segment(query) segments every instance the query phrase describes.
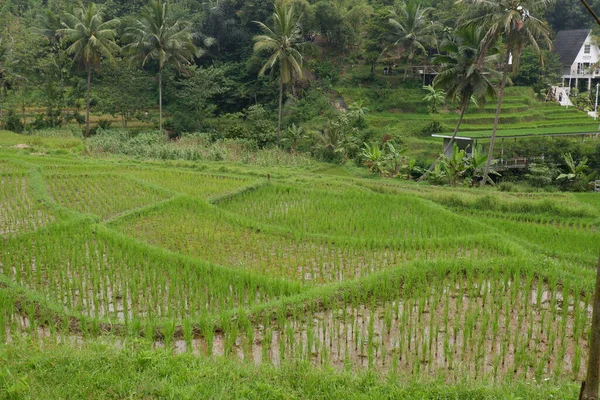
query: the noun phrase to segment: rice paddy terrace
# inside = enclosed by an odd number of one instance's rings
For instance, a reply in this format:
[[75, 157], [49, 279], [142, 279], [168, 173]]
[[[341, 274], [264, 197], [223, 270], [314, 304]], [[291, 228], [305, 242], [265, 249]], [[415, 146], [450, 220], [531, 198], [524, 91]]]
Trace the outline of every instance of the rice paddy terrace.
[[[387, 134], [399, 137], [408, 148], [411, 155], [420, 158], [434, 158], [441, 147], [441, 140], [432, 138], [430, 134], [452, 135], [460, 113], [449, 103], [437, 114], [429, 114], [424, 97], [426, 92], [421, 89], [402, 87], [400, 82], [380, 77], [383, 88], [364, 88], [353, 86], [335, 88], [348, 105], [357, 101], [370, 109], [365, 118], [370, 127], [381, 135]], [[582, 133], [598, 133], [598, 123], [584, 112], [572, 107], [563, 107], [554, 102], [544, 102], [536, 100], [532, 89], [525, 87], [508, 87], [506, 90], [497, 133], [499, 137], [509, 137]], [[474, 138], [490, 138], [496, 109], [496, 102], [491, 100], [485, 104], [471, 105], [461, 124], [459, 135]], [[431, 131], [433, 122], [436, 130]]]
[[100, 337], [116, 346], [131, 337], [153, 348], [167, 348], [174, 352], [276, 365], [300, 360], [350, 371], [371, 370], [400, 377], [426, 377], [452, 382], [486, 379], [495, 382], [533, 381], [572, 382], [582, 378], [587, 353], [594, 269], [600, 243], [600, 195], [508, 193], [423, 186], [408, 182], [343, 177], [319, 172], [213, 164], [165, 164], [34, 155], [5, 146], [0, 148], [0, 342], [65, 342], [77, 346]]

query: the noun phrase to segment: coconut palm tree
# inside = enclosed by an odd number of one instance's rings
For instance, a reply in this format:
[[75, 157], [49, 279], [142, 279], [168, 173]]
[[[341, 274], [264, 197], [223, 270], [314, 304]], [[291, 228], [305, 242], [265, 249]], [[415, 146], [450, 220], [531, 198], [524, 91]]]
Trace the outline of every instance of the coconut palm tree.
[[394, 46], [398, 46], [402, 48], [407, 60], [407, 64], [404, 76], [406, 79], [411, 62], [418, 53], [427, 54], [427, 48], [435, 46], [436, 42], [435, 31], [436, 27], [441, 28], [439, 24], [431, 22], [428, 16], [432, 9], [431, 7], [422, 7], [421, 3], [417, 0], [409, 0], [406, 2], [401, 2], [398, 11], [391, 10], [389, 22], [390, 28], [388, 35]]
[[534, 51], [541, 55], [540, 44], [544, 44], [550, 49], [552, 45], [550, 35], [551, 30], [547, 23], [532, 16], [530, 12], [541, 11], [550, 4], [553, 0], [459, 0], [458, 3], [475, 6], [480, 16], [467, 21], [467, 24], [482, 27], [486, 33], [481, 45], [482, 49], [482, 56], [485, 56], [487, 49], [500, 38], [504, 38], [505, 52], [503, 62], [503, 74], [498, 93], [498, 101], [488, 153], [488, 158], [481, 183], [482, 186], [486, 184], [492, 159], [500, 113], [502, 106], [504, 91], [510, 70], [509, 64], [512, 58], [512, 71], [516, 73], [519, 69], [520, 58], [525, 45], [529, 44]]
[[71, 44], [65, 51], [85, 67], [87, 74], [86, 109], [86, 136], [90, 131], [90, 100], [92, 71], [98, 68], [103, 57], [114, 63], [114, 55], [121, 49], [115, 42], [117, 33], [116, 29], [121, 22], [117, 19], [104, 21], [102, 8], [90, 3], [86, 8], [82, 5], [76, 8], [73, 13], [66, 13], [61, 23], [63, 27], [56, 32]]
[[[487, 56], [483, 63], [480, 62], [481, 49], [480, 43], [486, 33], [473, 25], [458, 28], [452, 36], [443, 40], [440, 46], [442, 54], [434, 57], [434, 63], [441, 64], [443, 68], [433, 81], [433, 87], [444, 89], [446, 99], [458, 103], [460, 107], [459, 117], [452, 136], [449, 142], [444, 148], [442, 154], [446, 154], [453, 146], [457, 134], [460, 128], [465, 113], [474, 99], [478, 103], [485, 103], [486, 98], [495, 98], [495, 89], [490, 79], [501, 76], [490, 65], [494, 60], [500, 49], [496, 46], [487, 49]], [[433, 170], [440, 159], [438, 158], [421, 178], [420, 180], [426, 179], [429, 172]]]
[[282, 108], [285, 85], [292, 83], [295, 78], [301, 78], [303, 74], [302, 66], [303, 60], [301, 51], [304, 45], [300, 22], [301, 16], [295, 12], [294, 5], [281, 0], [276, 2], [273, 17], [273, 26], [269, 27], [261, 22], [255, 21], [264, 34], [254, 36], [254, 51], [258, 53], [269, 52], [270, 56], [259, 72], [259, 76], [264, 76], [266, 72], [274, 73], [276, 65], [279, 65], [279, 94], [277, 140], [279, 145], [281, 134]]
[[[130, 61], [144, 67], [149, 61], [156, 61], [158, 68], [159, 108], [159, 128], [161, 132], [163, 128], [162, 105], [162, 76], [164, 68], [171, 67], [180, 72], [184, 66], [194, 62], [194, 57], [199, 57], [203, 55], [205, 50], [198, 48], [194, 43], [195, 36], [192, 32], [192, 25], [187, 21], [173, 18], [169, 11], [170, 10], [168, 2], [161, 0], [153, 0], [144, 9], [139, 19], [134, 20], [131, 26], [127, 27], [125, 39], [128, 43], [124, 48], [125, 53], [130, 57]], [[203, 41], [205, 46], [211, 46], [214, 39], [208, 38]]]

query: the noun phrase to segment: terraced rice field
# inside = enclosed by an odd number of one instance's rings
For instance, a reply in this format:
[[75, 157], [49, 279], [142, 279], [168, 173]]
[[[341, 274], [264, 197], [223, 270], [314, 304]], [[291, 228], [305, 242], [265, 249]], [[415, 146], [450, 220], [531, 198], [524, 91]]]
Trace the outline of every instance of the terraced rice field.
[[172, 351], [278, 365], [299, 360], [351, 371], [368, 370], [407, 378], [432, 377], [446, 382], [548, 380], [558, 384], [581, 379], [587, 351], [595, 261], [600, 243], [600, 196], [593, 194], [526, 194], [438, 188], [391, 180], [369, 180], [290, 170], [266, 180], [253, 173], [223, 173], [214, 164], [195, 169], [95, 160], [24, 156], [13, 153], [0, 162], [0, 340], [10, 343], [24, 338], [55, 341], [71, 339], [74, 347], [101, 335], [118, 346], [126, 339], [138, 339], [152, 347], [166, 347]]

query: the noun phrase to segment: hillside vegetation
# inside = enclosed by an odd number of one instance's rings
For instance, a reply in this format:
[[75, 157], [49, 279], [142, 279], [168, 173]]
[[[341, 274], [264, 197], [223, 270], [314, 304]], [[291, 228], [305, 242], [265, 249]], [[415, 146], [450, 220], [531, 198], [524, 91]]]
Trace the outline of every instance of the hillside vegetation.
[[[591, 315], [591, 298], [600, 222], [600, 200], [596, 194], [534, 194], [434, 187], [407, 182], [339, 176], [320, 165], [308, 170], [206, 162], [149, 163], [123, 158], [102, 159], [49, 154], [58, 141], [40, 138], [37, 153], [15, 143], [20, 136], [2, 132], [0, 172], [0, 329], [3, 365], [0, 393], [12, 398], [69, 397], [126, 397], [187, 396], [276, 398], [282, 395], [302, 398], [338, 396], [337, 384], [356, 396], [422, 398], [506, 398], [509, 392], [528, 398], [572, 397], [584, 371]], [[178, 381], [177, 388], [165, 381], [167, 376]], [[209, 382], [198, 377], [222, 376]]]

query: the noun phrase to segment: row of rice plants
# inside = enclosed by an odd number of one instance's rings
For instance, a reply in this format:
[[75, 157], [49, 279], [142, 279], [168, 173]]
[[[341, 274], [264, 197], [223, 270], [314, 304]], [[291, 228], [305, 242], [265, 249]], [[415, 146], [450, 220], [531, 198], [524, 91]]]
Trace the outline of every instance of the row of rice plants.
[[[251, 315], [239, 311], [234, 322], [226, 313], [222, 318], [217, 336], [194, 344], [190, 335], [178, 349], [236, 356], [256, 362], [279, 363], [283, 360], [306, 360], [319, 364], [351, 369], [370, 368], [408, 376], [430, 376], [455, 381], [467, 378], [488, 378], [496, 380], [577, 380], [581, 378], [587, 347], [591, 314], [591, 290], [576, 282], [560, 281], [552, 274], [541, 276], [532, 265], [522, 270], [514, 265], [491, 268], [465, 268], [460, 264], [444, 267], [443, 263], [438, 263], [423, 273], [416, 267], [399, 277], [389, 273], [365, 284], [359, 282], [350, 290], [339, 290], [332, 296], [318, 297], [300, 306], [290, 305]], [[175, 345], [173, 336], [165, 340], [168, 345]]]
[[83, 163], [79, 159], [68, 156], [61, 157], [55, 156], [47, 156], [49, 155], [31, 153], [25, 154], [17, 154], [13, 153], [9, 155], [9, 158], [17, 162], [22, 163], [26, 163], [32, 165], [37, 165], [43, 167], [47, 167], [63, 165], [69, 165], [73, 166], [80, 165]]
[[499, 230], [507, 235], [532, 249], [533, 251], [542, 252], [548, 255], [557, 257], [572, 256], [585, 260], [589, 266], [594, 266], [594, 261], [598, 255], [598, 245], [600, 242], [600, 233], [592, 230], [576, 230], [552, 226], [539, 225], [530, 223], [506, 221], [501, 219], [484, 219], [486, 224]]
[[259, 303], [278, 297], [298, 293], [300, 286], [246, 273], [233, 273], [226, 269], [197, 262], [157, 249], [149, 249], [100, 226], [87, 226], [84, 222], [51, 227], [39, 231], [34, 235], [22, 235], [5, 241], [0, 257], [0, 273], [10, 278], [12, 282], [39, 294], [48, 300], [63, 306], [65, 311], [82, 314], [88, 317], [127, 324], [132, 323], [139, 325], [146, 319], [161, 319], [180, 320], [186, 317], [197, 317], [236, 307]]
[[31, 337], [46, 338], [51, 337], [60, 332], [69, 332], [72, 319], [64, 315], [58, 310], [49, 306], [43, 299], [38, 297], [34, 294], [28, 294], [24, 290], [14, 287], [6, 279], [0, 277], [0, 343], [9, 343]]
[[458, 231], [464, 234], [474, 234], [482, 231], [483, 227], [465, 218], [461, 218], [442, 208], [426, 202], [413, 196], [395, 196], [370, 193], [338, 193], [298, 190], [294, 188], [276, 185], [270, 185], [255, 191], [243, 194], [220, 204], [223, 208], [254, 219], [260, 222], [282, 226], [304, 233], [351, 237], [358, 235], [376, 240], [427, 239], [446, 236], [455, 236]]
[[18, 233], [36, 229], [53, 221], [55, 217], [51, 211], [45, 208], [32, 199], [27, 176], [23, 173], [0, 175], [0, 236]]
[[46, 177], [51, 194], [57, 202], [68, 208], [71, 208], [83, 213], [97, 215], [103, 219], [107, 219], [128, 210], [137, 208], [164, 200], [171, 196], [168, 192], [145, 186], [121, 176], [100, 174], [87, 174], [85, 175], [54, 175]]
[[396, 182], [384, 183], [374, 183], [366, 181], [358, 183], [359, 185], [380, 193], [400, 194], [404, 195], [409, 194], [429, 200], [449, 208], [454, 211], [460, 211], [470, 215], [475, 213], [479, 216], [494, 215], [504, 215], [509, 219], [552, 223], [557, 222], [585, 227], [596, 224], [600, 215], [600, 210], [577, 197], [565, 194], [513, 193], [493, 192], [487, 191], [479, 192], [457, 188], [431, 187]]
[[95, 164], [89, 163], [79, 163], [77, 164], [62, 164], [40, 165], [42, 172], [47, 175], [63, 175], [70, 174], [85, 175], [93, 172], [100, 171], [104, 173], [121, 171], [124, 167], [116, 164], [96, 163]]
[[127, 174], [175, 192], [206, 199], [216, 196], [234, 192], [253, 182], [249, 179], [235, 176], [205, 174], [191, 171], [161, 169], [141, 168], [131, 169], [126, 171]]
[[11, 161], [10, 159], [6, 158], [7, 159], [2, 158], [1, 160], [0, 158], [0, 175], [10, 174], [17, 173], [23, 173], [27, 172], [27, 167], [19, 163]]
[[202, 202], [181, 199], [141, 214], [136, 213], [111, 224], [115, 229], [158, 246], [240, 270], [250, 270], [264, 274], [307, 282], [323, 283], [352, 279], [417, 259], [445, 259], [461, 257], [475, 259], [509, 253], [510, 249], [502, 248], [497, 239], [480, 236], [412, 240], [401, 238], [392, 247], [355, 240], [338, 241], [312, 237], [264, 231], [259, 227], [244, 226], [228, 213]]

